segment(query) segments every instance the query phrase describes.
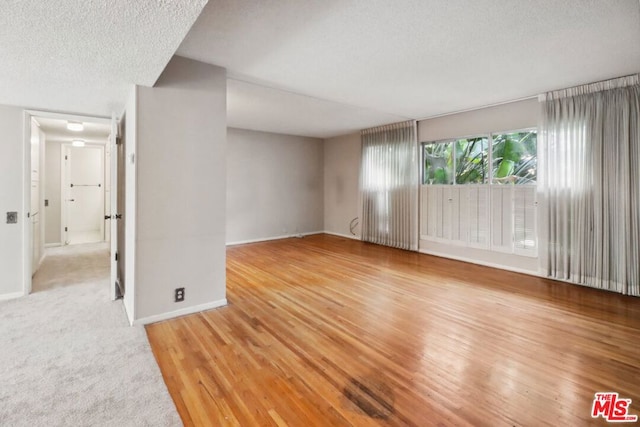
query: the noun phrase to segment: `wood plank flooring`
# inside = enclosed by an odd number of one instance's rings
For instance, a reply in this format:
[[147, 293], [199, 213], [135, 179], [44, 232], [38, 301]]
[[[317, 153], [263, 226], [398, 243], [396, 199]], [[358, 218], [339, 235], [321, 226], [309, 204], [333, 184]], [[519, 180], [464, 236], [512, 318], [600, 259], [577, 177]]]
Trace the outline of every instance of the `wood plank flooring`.
[[147, 332], [166, 383], [185, 425], [296, 426], [337, 426], [404, 425], [425, 426], [472, 425], [476, 426], [607, 425], [603, 418], [591, 419], [590, 412], [595, 391], [614, 391], [631, 400], [631, 414], [640, 414], [640, 299], [425, 255], [378, 246], [327, 235], [231, 247], [227, 251], [227, 307], [147, 326]]

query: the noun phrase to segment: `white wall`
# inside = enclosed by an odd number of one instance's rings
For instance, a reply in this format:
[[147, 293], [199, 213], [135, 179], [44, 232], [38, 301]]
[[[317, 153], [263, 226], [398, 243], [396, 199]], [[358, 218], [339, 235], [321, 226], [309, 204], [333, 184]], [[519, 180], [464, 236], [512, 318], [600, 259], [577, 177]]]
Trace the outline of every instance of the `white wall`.
[[[349, 226], [352, 219], [360, 216], [361, 209], [359, 199], [359, 176], [361, 157], [361, 139], [359, 133], [347, 135], [324, 140], [324, 230], [327, 232], [352, 237]], [[360, 226], [354, 229], [357, 238], [361, 237]]]
[[[137, 135], [135, 156], [137, 180], [136, 212], [135, 319], [143, 323], [226, 304], [225, 264], [226, 176], [226, 71], [218, 67], [174, 56], [153, 88], [137, 87]], [[185, 302], [174, 303], [174, 288], [185, 287]], [[131, 125], [131, 117], [127, 109], [127, 124]]]
[[523, 129], [537, 126], [540, 110], [539, 103], [536, 98], [455, 114], [447, 115], [418, 122], [418, 142], [425, 142], [435, 141], [450, 138], [470, 136], [495, 132]]
[[[124, 280], [125, 292], [123, 301], [129, 320], [132, 325], [136, 317], [136, 255], [137, 251], [136, 246], [137, 234], [136, 230], [137, 218], [136, 208], [137, 204], [136, 180], [136, 165], [135, 158], [137, 146], [137, 87], [132, 87], [125, 108], [125, 164], [124, 168], [125, 182], [125, 209], [118, 205], [118, 211], [124, 214], [124, 233], [125, 263]], [[116, 149], [110, 154], [117, 158], [118, 154]], [[118, 170], [118, 178], [123, 174]], [[118, 246], [122, 248], [122, 243], [118, 241]], [[118, 230], [119, 237], [123, 234]], [[119, 189], [122, 183], [118, 181]], [[116, 187], [111, 191], [117, 191]]]
[[323, 231], [323, 142], [319, 139], [229, 128], [228, 133], [227, 166], [227, 244]]
[[[24, 270], [23, 259], [25, 252], [23, 244], [23, 227], [30, 226], [27, 216], [28, 201], [24, 201], [24, 191], [25, 172], [23, 167], [25, 151], [23, 136], [24, 130], [24, 117], [22, 109], [14, 107], [0, 106], [0, 148], [3, 152], [0, 156], [0, 299], [22, 295]], [[9, 210], [18, 212], [18, 224], [6, 224], [6, 214]]]
[[45, 199], [47, 199], [49, 204], [45, 208], [45, 244], [50, 245], [61, 244], [60, 222], [61, 220], [61, 198], [60, 194], [61, 176], [61, 143], [57, 141], [46, 141], [45, 169]]
[[[418, 140], [422, 142], [435, 141], [445, 139], [536, 127], [538, 123], [540, 107], [536, 98], [487, 108], [420, 121], [418, 125]], [[498, 252], [421, 239], [419, 246], [420, 251], [452, 258], [467, 260], [472, 262], [536, 274], [538, 273], [538, 258]], [[425, 208], [424, 200], [421, 200], [421, 209]]]

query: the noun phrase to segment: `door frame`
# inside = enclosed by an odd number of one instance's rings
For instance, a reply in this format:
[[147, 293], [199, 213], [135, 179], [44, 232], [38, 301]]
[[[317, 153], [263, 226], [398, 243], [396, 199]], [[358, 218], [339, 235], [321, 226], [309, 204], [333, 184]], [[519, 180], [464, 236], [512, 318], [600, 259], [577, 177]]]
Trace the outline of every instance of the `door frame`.
[[[22, 188], [23, 192], [22, 196], [23, 200], [22, 207], [22, 256], [23, 264], [22, 268], [23, 284], [23, 294], [28, 296], [32, 291], [32, 276], [31, 272], [32, 266], [32, 233], [30, 223], [27, 213], [31, 212], [31, 153], [30, 149], [31, 141], [31, 119], [35, 117], [41, 117], [69, 121], [77, 121], [110, 124], [112, 119], [103, 117], [72, 114], [68, 114], [46, 111], [25, 109], [23, 115], [23, 173]], [[45, 185], [45, 181], [41, 178], [41, 185]]]
[[[110, 161], [108, 166], [110, 171], [110, 204], [109, 202], [110, 230], [111, 234], [110, 239], [110, 298], [115, 301], [122, 290], [118, 281], [118, 232], [119, 228], [118, 219], [119, 212], [118, 199], [118, 157], [112, 154], [118, 150], [118, 139], [120, 135], [120, 124], [114, 112], [110, 121], [111, 130], [108, 141], [110, 152]], [[102, 164], [106, 169], [104, 150], [103, 148]], [[104, 202], [104, 193], [103, 195], [103, 204]]]

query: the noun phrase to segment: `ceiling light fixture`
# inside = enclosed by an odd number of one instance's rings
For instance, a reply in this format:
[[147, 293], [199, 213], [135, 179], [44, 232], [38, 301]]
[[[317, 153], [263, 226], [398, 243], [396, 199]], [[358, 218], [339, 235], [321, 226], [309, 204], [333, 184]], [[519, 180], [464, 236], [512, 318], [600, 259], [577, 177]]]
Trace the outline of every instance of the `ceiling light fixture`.
[[85, 141], [83, 140], [73, 140], [72, 142], [72, 146], [77, 147], [84, 147], [85, 145]]
[[69, 121], [67, 123], [67, 129], [73, 131], [79, 132], [84, 130], [84, 127], [83, 123], [79, 122], [75, 122]]

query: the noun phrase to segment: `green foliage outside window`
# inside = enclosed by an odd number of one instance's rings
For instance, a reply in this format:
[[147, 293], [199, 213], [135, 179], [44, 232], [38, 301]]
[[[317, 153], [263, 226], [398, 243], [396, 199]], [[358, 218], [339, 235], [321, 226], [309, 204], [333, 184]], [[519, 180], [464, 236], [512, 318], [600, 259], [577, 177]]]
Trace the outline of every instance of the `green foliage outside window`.
[[453, 177], [453, 142], [446, 142], [444, 143], [436, 143], [424, 145], [424, 162], [423, 184], [451, 184]]
[[493, 166], [492, 164], [493, 179], [494, 183], [501, 184], [511, 183], [516, 184], [528, 184], [536, 182], [537, 170], [537, 136], [536, 131], [527, 131], [504, 134], [497, 134], [493, 135], [492, 148]]
[[424, 163], [423, 184], [452, 184], [455, 177], [455, 184], [487, 183], [488, 179], [488, 139], [484, 137], [458, 139], [452, 142], [444, 142], [425, 144], [423, 149]]
[[[423, 178], [423, 184], [478, 184], [489, 183], [489, 137], [473, 137], [447, 142], [437, 142], [423, 145], [423, 159], [424, 163]], [[492, 135], [491, 152], [492, 160], [491, 173], [494, 184], [528, 184], [536, 182], [537, 168], [537, 137], [536, 130]]]
[[488, 182], [488, 139], [485, 137], [478, 137], [476, 138], [460, 139], [455, 142], [456, 148], [456, 175], [455, 182], [458, 184], [480, 184]]

